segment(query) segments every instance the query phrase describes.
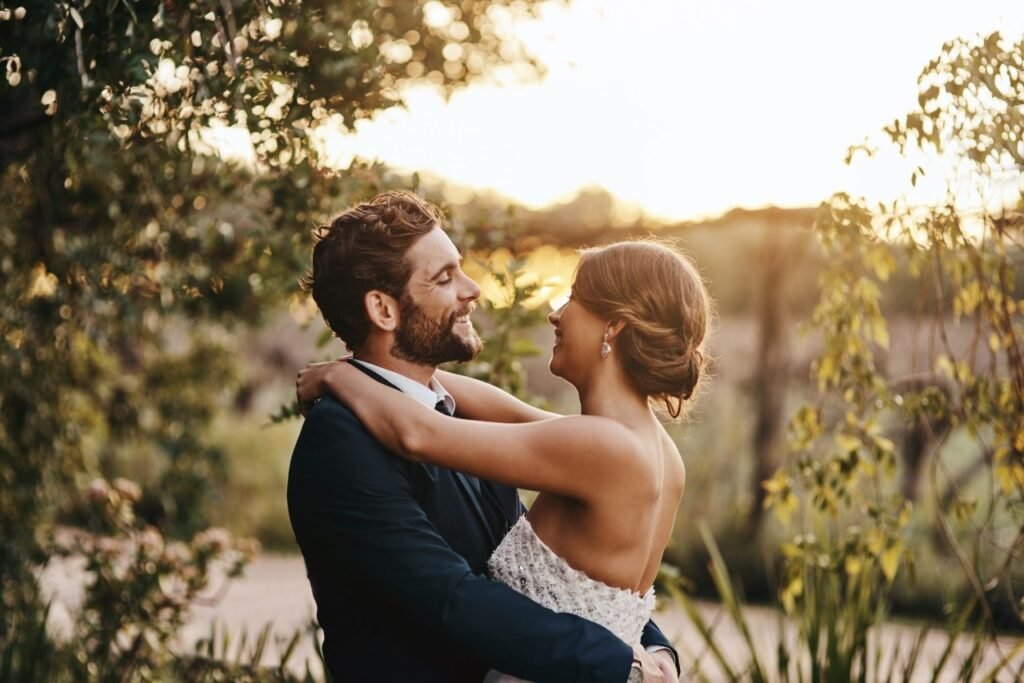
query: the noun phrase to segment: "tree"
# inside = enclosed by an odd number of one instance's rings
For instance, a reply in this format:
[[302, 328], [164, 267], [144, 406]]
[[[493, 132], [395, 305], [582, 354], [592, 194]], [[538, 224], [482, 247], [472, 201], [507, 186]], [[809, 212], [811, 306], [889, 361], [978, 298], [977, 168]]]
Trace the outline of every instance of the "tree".
[[[107, 468], [118, 446], [157, 452], [164, 464], [156, 498], [138, 505], [171, 533], [189, 535], [204, 524], [204, 505], [218, 477], [220, 454], [203, 442], [203, 430], [235, 375], [230, 339], [240, 325], [258, 323], [264, 310], [299, 293], [296, 280], [306, 268], [309, 228], [333, 209], [382, 188], [381, 168], [357, 163], [342, 176], [322, 170], [318, 134], [331, 126], [350, 130], [356, 121], [401, 104], [404, 85], [429, 82], [448, 94], [502, 64], [529, 79], [542, 69], [508, 33], [501, 17], [535, 13], [535, 1], [488, 0], [453, 2], [238, 0], [114, 0], [107, 2], [26, 2], [24, 7], [0, 9], [0, 59], [6, 76], [0, 86], [0, 293], [0, 528], [0, 641], [21, 608], [37, 603], [33, 570], [51, 553], [48, 538], [59, 511], [75, 504], [81, 483]], [[215, 155], [217, 130], [232, 127], [252, 146], [250, 163], [227, 162]]]
[[752, 437], [753, 473], [751, 484], [752, 502], [745, 529], [747, 536], [754, 537], [760, 529], [766, 492], [762, 484], [777, 469], [780, 457], [785, 448], [784, 437], [786, 421], [786, 399], [791, 370], [790, 345], [788, 337], [788, 317], [786, 287], [797, 264], [805, 258], [806, 242], [785, 232], [766, 228], [764, 235], [749, 260], [759, 266], [758, 285], [755, 299], [758, 341], [754, 376], [752, 380], [753, 394], [756, 398], [756, 418]]
[[[820, 206], [815, 227], [831, 265], [821, 277], [822, 295], [811, 322], [824, 335], [824, 348], [812, 371], [820, 391], [818, 400], [799, 409], [789, 425], [794, 459], [767, 482], [768, 500], [784, 517], [802, 509], [801, 533], [788, 544], [782, 600], [790, 611], [801, 614], [815, 669], [827, 678], [860, 675], [868, 671], [866, 632], [885, 613], [900, 566], [914, 567], [917, 553], [908, 541], [915, 521], [909, 502], [894, 481], [898, 460], [897, 445], [884, 435], [891, 423], [908, 424], [915, 433], [903, 446], [914, 450], [902, 459], [916, 471], [923, 457], [928, 473], [928, 497], [946, 548], [962, 571], [967, 591], [951, 606], [954, 614], [979, 618], [984, 633], [993, 636], [1001, 622], [1019, 625], [1024, 620], [1019, 559], [1024, 546], [1024, 287], [1021, 280], [1024, 194], [1020, 171], [1024, 156], [1024, 41], [1012, 43], [996, 32], [984, 38], [950, 40], [919, 77], [919, 108], [885, 128], [888, 139], [905, 157], [925, 159], [909, 178], [911, 187], [923, 177], [949, 173], [947, 202], [921, 210], [902, 199], [873, 208], [864, 201], [841, 193]], [[896, 376], [880, 370], [879, 355], [889, 348], [889, 326], [881, 308], [880, 288], [901, 261], [920, 290], [918, 341], [898, 350], [924, 360], [915, 376]], [[959, 491], [965, 480], [949, 471], [953, 435], [974, 447], [991, 484]], [[1000, 189], [999, 201], [975, 201], [965, 208], [964, 194], [978, 187], [983, 195]], [[951, 343], [955, 329], [967, 343]]]

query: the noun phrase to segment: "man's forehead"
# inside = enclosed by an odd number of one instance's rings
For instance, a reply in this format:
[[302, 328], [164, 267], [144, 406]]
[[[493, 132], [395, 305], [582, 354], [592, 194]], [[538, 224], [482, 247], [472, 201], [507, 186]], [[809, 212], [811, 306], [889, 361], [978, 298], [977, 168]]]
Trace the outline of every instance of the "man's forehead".
[[414, 271], [432, 271], [452, 261], [457, 262], [461, 260], [460, 252], [446, 233], [439, 227], [435, 227], [435, 229], [425, 235], [413, 245], [408, 254], [412, 261]]

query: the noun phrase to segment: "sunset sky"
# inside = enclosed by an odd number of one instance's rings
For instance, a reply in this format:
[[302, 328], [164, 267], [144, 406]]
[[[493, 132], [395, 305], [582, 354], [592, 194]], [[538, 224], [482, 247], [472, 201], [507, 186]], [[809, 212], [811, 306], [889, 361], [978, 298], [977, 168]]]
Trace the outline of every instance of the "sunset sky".
[[[668, 219], [707, 217], [737, 207], [813, 205], [840, 188], [875, 198], [888, 198], [906, 186], [909, 168], [890, 155], [850, 168], [843, 166], [845, 150], [915, 106], [917, 74], [948, 39], [1000, 30], [1010, 37], [1024, 32], [1024, 1], [836, 2], [815, 1], [690, 0], [578, 0], [546, 7], [540, 20], [516, 24], [514, 30], [550, 70], [543, 82], [528, 84], [475, 84], [446, 101], [423, 87], [407, 91], [408, 110], [392, 111], [360, 125], [355, 136], [335, 136], [329, 146], [343, 167], [352, 155], [431, 173], [474, 188], [489, 188], [531, 207], [569, 198], [584, 186], [601, 186], [652, 216]], [[926, 202], [928, 186], [917, 197]]]

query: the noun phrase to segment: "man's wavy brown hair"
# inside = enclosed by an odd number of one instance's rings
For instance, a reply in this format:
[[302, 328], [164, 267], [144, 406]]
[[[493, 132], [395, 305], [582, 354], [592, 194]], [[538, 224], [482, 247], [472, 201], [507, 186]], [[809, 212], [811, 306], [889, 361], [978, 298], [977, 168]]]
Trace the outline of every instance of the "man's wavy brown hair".
[[412, 265], [405, 256], [416, 241], [438, 226], [446, 227], [446, 218], [437, 206], [411, 193], [403, 191], [389, 191], [345, 210], [328, 224], [315, 228], [311, 272], [299, 282], [303, 288], [311, 293], [328, 326], [350, 348], [361, 345], [369, 335], [371, 324], [365, 309], [364, 298], [369, 291], [378, 290], [400, 300], [412, 271]]

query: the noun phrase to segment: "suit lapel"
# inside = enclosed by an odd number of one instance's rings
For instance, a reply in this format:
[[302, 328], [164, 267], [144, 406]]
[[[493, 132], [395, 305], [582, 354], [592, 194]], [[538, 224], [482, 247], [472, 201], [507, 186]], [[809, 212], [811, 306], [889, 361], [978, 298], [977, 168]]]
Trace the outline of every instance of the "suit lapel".
[[475, 492], [474, 487], [468, 476], [460, 472], [450, 470], [463, 492], [464, 496], [467, 500], [491, 543], [492, 548], [497, 547], [498, 541], [492, 528], [481, 506], [480, 500], [480, 496]]
[[[443, 468], [438, 468], [451, 474], [462, 491], [463, 495], [491, 543], [492, 548], [497, 547], [499, 541], [481, 506], [480, 483], [475, 478], [471, 481], [469, 476], [460, 472]], [[357, 361], [352, 365], [377, 381], [395, 389], [401, 391], [398, 387]]]

